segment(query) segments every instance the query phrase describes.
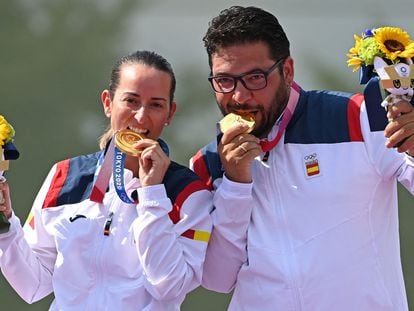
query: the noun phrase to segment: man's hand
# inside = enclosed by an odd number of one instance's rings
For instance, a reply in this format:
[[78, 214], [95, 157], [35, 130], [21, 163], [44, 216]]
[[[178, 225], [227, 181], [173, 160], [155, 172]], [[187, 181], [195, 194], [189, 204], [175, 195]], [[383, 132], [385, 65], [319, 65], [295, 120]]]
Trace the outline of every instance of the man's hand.
[[232, 127], [225, 132], [218, 147], [218, 151], [221, 162], [224, 168], [226, 177], [233, 181], [243, 183], [248, 183], [252, 182], [251, 166], [254, 158], [258, 156], [262, 151], [259, 143], [259, 139], [251, 134], [247, 134], [248, 125], [243, 124], [239, 124]]
[[389, 106], [387, 114], [388, 119], [391, 120], [387, 126], [386, 126], [384, 134], [388, 139], [386, 143], [386, 147], [391, 148], [397, 147], [398, 152], [406, 152], [410, 154], [410, 155], [414, 155], [414, 108], [409, 102], [405, 101], [401, 101], [396, 104]]

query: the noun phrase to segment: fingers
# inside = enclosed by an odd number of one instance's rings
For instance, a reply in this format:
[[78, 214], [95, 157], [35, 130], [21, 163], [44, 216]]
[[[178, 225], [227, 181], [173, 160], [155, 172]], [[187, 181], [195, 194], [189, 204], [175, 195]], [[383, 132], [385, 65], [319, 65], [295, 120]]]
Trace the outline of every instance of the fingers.
[[261, 149], [260, 144], [255, 142], [256, 141], [241, 140], [240, 144], [236, 146], [236, 150], [238, 155], [244, 157], [242, 156], [246, 156], [250, 159], [253, 159], [261, 153]]
[[234, 139], [240, 135], [244, 134], [253, 137], [251, 138], [256, 138], [252, 135], [250, 135], [246, 133], [246, 129], [247, 131], [249, 128], [249, 126], [245, 124], [238, 124], [235, 126], [233, 126], [230, 128], [224, 133], [223, 132], [222, 140], [221, 138], [223, 144], [227, 144], [234, 140]]
[[[253, 144], [259, 144], [260, 140], [256, 137], [252, 135], [245, 132], [246, 128], [246, 125], [242, 124], [238, 125], [230, 128], [229, 130], [224, 133], [221, 139], [221, 143], [224, 145], [227, 145], [234, 149], [243, 144], [245, 149], [250, 150]], [[250, 149], [249, 147], [250, 144]]]
[[221, 143], [219, 146], [219, 150], [226, 162], [233, 162], [246, 161], [250, 162], [257, 156], [261, 153], [261, 149], [260, 144], [253, 141], [241, 140], [240, 142], [236, 141], [237, 142], [233, 141], [226, 145]]
[[402, 115], [410, 112], [413, 110], [413, 106], [409, 102], [405, 101], [401, 101], [393, 105], [388, 106], [387, 109], [387, 118], [391, 121]]
[[403, 101], [389, 107], [387, 112], [387, 116], [390, 120], [389, 124], [385, 128], [384, 134], [388, 139], [386, 143], [386, 147], [391, 148], [397, 147], [399, 152], [406, 152], [414, 149], [414, 111], [413, 107], [410, 103]]
[[233, 181], [247, 183], [252, 181], [251, 166], [253, 161], [261, 152], [260, 142], [258, 138], [250, 134], [245, 133], [242, 127], [234, 127], [227, 131], [223, 136], [218, 148], [218, 152], [225, 171], [226, 177]]
[[247, 153], [249, 150], [244, 147], [243, 145], [239, 145], [239, 147], [237, 148], [239, 148], [245, 153]]
[[4, 214], [7, 219], [9, 219], [12, 215], [11, 209], [8, 206], [0, 204], [0, 212]]
[[143, 152], [147, 149], [155, 149], [159, 147], [161, 151], [162, 151], [161, 147], [160, 147], [158, 142], [154, 140], [147, 138], [139, 141], [134, 144], [134, 148]]
[[166, 172], [171, 162], [169, 158], [162, 149], [158, 142], [150, 139], [144, 139], [136, 144], [136, 147], [140, 148], [142, 151], [139, 157], [139, 162], [140, 166], [139, 171], [139, 177], [142, 187], [146, 186], [158, 184], [162, 183]]
[[[9, 186], [7, 182], [5, 181], [0, 181], [0, 192], [2, 193], [3, 197], [3, 201], [6, 201], [10, 199], [9, 194]], [[0, 204], [4, 204], [1, 199], [0, 200]]]
[[4, 214], [8, 220], [12, 215], [12, 211], [10, 197], [9, 186], [7, 182], [0, 182], [0, 212], [4, 213]]
[[[154, 141], [149, 141], [145, 143], [145, 146], [142, 150], [140, 157], [141, 160], [145, 162], [152, 161], [150, 162], [154, 161], [169, 160], [168, 156], [165, 153], [160, 146], [158, 142]], [[144, 145], [144, 143], [141, 144]]]

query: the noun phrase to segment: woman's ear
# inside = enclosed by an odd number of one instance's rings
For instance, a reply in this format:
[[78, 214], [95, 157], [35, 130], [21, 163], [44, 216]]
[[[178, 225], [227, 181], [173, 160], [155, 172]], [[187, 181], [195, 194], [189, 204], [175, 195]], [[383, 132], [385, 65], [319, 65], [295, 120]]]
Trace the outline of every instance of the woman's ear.
[[175, 114], [177, 107], [176, 102], [172, 102], [170, 106], [170, 109], [169, 114], [166, 121], [167, 124], [171, 124], [170, 123], [172, 119], [174, 114]]
[[111, 114], [112, 101], [111, 100], [109, 90], [103, 90], [101, 94], [101, 100], [106, 117], [110, 118]]

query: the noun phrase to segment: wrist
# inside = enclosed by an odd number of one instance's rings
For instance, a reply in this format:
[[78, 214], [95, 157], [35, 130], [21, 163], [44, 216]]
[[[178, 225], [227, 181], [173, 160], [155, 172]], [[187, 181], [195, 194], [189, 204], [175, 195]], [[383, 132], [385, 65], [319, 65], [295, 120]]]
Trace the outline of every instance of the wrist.
[[240, 174], [234, 175], [230, 174], [226, 172], [224, 173], [227, 179], [233, 182], [242, 183], [252, 183], [252, 179], [251, 175], [248, 175], [244, 176]]

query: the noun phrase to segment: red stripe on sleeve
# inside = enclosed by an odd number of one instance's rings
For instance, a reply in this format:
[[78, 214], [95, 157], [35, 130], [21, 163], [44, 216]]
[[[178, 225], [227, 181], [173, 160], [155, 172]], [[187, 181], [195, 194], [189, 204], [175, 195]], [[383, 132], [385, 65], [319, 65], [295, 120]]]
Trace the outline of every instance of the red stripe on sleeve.
[[61, 190], [68, 174], [70, 164], [69, 159], [57, 163], [57, 167], [56, 172], [53, 178], [43, 204], [43, 208], [46, 208], [56, 206], [58, 197]]
[[188, 185], [180, 192], [175, 201], [172, 208], [171, 212], [169, 212], [169, 216], [173, 223], [176, 224], [180, 219], [180, 212], [182, 205], [187, 198], [193, 193], [202, 190], [207, 190], [206, 186], [202, 181], [198, 180], [193, 182]]
[[360, 109], [364, 98], [362, 94], [356, 94], [351, 97], [349, 102], [348, 105], [347, 115], [348, 119], [348, 124], [350, 140], [353, 141], [363, 141], [362, 130], [361, 132], [360, 113]]
[[190, 229], [186, 231], [182, 234], [182, 236], [190, 239], [194, 239], [195, 231], [196, 230]]
[[212, 190], [213, 189], [212, 180], [203, 157], [201, 150], [199, 150], [193, 157], [191, 160], [193, 165], [193, 169], [196, 174], [202, 179], [210, 190]]

